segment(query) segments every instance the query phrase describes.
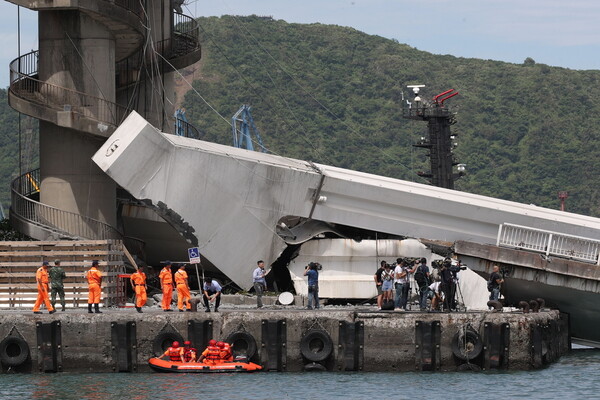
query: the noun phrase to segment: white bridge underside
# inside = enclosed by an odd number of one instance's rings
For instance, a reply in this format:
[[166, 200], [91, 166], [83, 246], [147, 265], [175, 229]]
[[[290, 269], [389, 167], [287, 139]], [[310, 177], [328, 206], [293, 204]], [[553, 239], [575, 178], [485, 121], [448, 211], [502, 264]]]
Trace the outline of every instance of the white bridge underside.
[[[273, 262], [287, 245], [275, 231], [280, 218], [290, 216], [308, 218], [313, 208], [312, 219], [409, 237], [452, 242], [460, 240], [484, 244], [495, 244], [499, 225], [509, 223], [596, 239], [600, 239], [600, 219], [410, 182], [267, 154], [161, 133], [136, 113], [132, 113], [93, 157], [95, 163], [120, 185], [137, 198], [150, 200], [154, 205], [163, 203], [192, 227], [203, 256], [241, 287], [250, 288], [251, 272], [257, 259]], [[315, 203], [316, 192], [321, 200]]]

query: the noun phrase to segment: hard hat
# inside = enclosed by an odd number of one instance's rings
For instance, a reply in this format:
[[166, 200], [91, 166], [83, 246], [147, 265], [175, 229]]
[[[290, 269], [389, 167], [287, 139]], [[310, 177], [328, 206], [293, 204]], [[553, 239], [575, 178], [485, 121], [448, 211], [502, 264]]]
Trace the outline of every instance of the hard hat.
[[184, 341], [184, 346], [188, 346], [192, 344], [191, 343], [190, 341]]
[[221, 341], [220, 341], [218, 342], [217, 343], [217, 347], [222, 348], [224, 348], [225, 343]]
[[172, 347], [176, 348], [179, 347], [179, 342], [177, 341], [173, 341], [172, 346]]
[[213, 339], [211, 339], [208, 344], [210, 345], [208, 346], [215, 346], [217, 343], [217, 341]]

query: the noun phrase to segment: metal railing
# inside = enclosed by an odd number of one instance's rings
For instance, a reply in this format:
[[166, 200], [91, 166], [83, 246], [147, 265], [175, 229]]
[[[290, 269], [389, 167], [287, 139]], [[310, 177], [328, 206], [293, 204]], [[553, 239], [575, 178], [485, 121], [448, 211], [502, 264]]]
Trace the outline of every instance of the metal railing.
[[118, 230], [103, 222], [75, 213], [49, 206], [28, 198], [39, 191], [40, 173], [38, 168], [16, 178], [11, 185], [11, 192], [12, 202], [10, 212], [21, 219], [55, 232], [64, 237], [74, 239], [104, 240], [109, 239], [122, 239], [123, 235]]
[[39, 51], [32, 51], [10, 62], [10, 91], [16, 96], [25, 100], [59, 111], [71, 111], [79, 114], [85, 118], [89, 118], [108, 125], [117, 126], [124, 120], [128, 113], [128, 109], [108, 100], [42, 81], [37, 80]]
[[144, 11], [140, 0], [102, 0], [106, 2], [112, 3], [133, 13], [140, 18], [144, 18]]
[[547, 256], [551, 255], [566, 258], [574, 259], [594, 263], [600, 266], [600, 240], [565, 234], [505, 223], [500, 225], [497, 240], [497, 246], [508, 247], [542, 253]]
[[201, 139], [203, 135], [196, 127], [188, 122], [181, 119], [169, 118], [174, 126], [174, 135], [181, 136], [189, 138], [197, 139]]
[[175, 12], [173, 12], [173, 31], [170, 38], [154, 43], [152, 49], [141, 50], [122, 60], [117, 63], [115, 69], [117, 76], [117, 87], [122, 87], [130, 85], [136, 82], [139, 74], [131, 72], [136, 70], [139, 72], [143, 63], [149, 65], [153, 62], [156, 62], [159, 68], [168, 67], [163, 64], [161, 57], [155, 55], [154, 52], [168, 60], [178, 58], [200, 49], [200, 39], [199, 41], [200, 28], [196, 20], [186, 15]]

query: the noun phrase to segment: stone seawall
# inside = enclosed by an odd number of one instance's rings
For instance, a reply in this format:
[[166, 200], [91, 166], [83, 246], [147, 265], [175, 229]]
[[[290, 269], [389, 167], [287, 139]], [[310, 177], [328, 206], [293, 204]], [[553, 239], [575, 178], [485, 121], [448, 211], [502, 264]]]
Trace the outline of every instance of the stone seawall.
[[567, 317], [554, 310], [525, 314], [520, 312], [508, 313], [475, 312], [457, 313], [378, 312], [350, 308], [337, 310], [308, 311], [304, 310], [259, 310], [244, 311], [164, 313], [151, 310], [142, 314], [121, 310], [106, 310], [102, 315], [73, 312], [39, 315], [12, 311], [0, 315], [0, 359], [4, 371], [29, 372], [121, 372], [150, 371], [146, 360], [160, 353], [174, 340], [190, 340], [200, 349], [212, 338], [234, 342], [234, 351], [245, 353], [267, 370], [284, 371], [320, 370], [383, 371], [510, 369], [514, 370], [537, 369], [556, 360], [570, 349]]

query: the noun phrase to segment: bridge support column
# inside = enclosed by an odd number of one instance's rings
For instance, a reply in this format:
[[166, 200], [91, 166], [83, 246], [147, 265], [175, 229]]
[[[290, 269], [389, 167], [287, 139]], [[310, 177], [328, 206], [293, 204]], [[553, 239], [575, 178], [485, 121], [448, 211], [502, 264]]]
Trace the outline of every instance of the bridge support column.
[[103, 140], [97, 139], [78, 131], [57, 126], [48, 122], [40, 121], [40, 157], [41, 191], [40, 202], [61, 209], [100, 220], [112, 226], [116, 226], [116, 183], [109, 177], [90, 159], [101, 145]]
[[[93, 100], [91, 96], [111, 102], [115, 102], [115, 41], [107, 27], [84, 13], [74, 10], [39, 11], [39, 80], [51, 84], [40, 88], [49, 103], [49, 108], [65, 110], [57, 116], [66, 119], [59, 124], [66, 126], [73, 117], [71, 109], [77, 107], [79, 113], [83, 113], [93, 119], [102, 121], [114, 114], [115, 110], [107, 109], [109, 103]], [[91, 157], [105, 140], [74, 129], [62, 127], [40, 120], [40, 146], [41, 202], [59, 209], [94, 218], [112, 225], [116, 226], [116, 184], [92, 162]], [[78, 218], [62, 222], [64, 228], [82, 223]], [[86, 94], [79, 95], [69, 89]]]

